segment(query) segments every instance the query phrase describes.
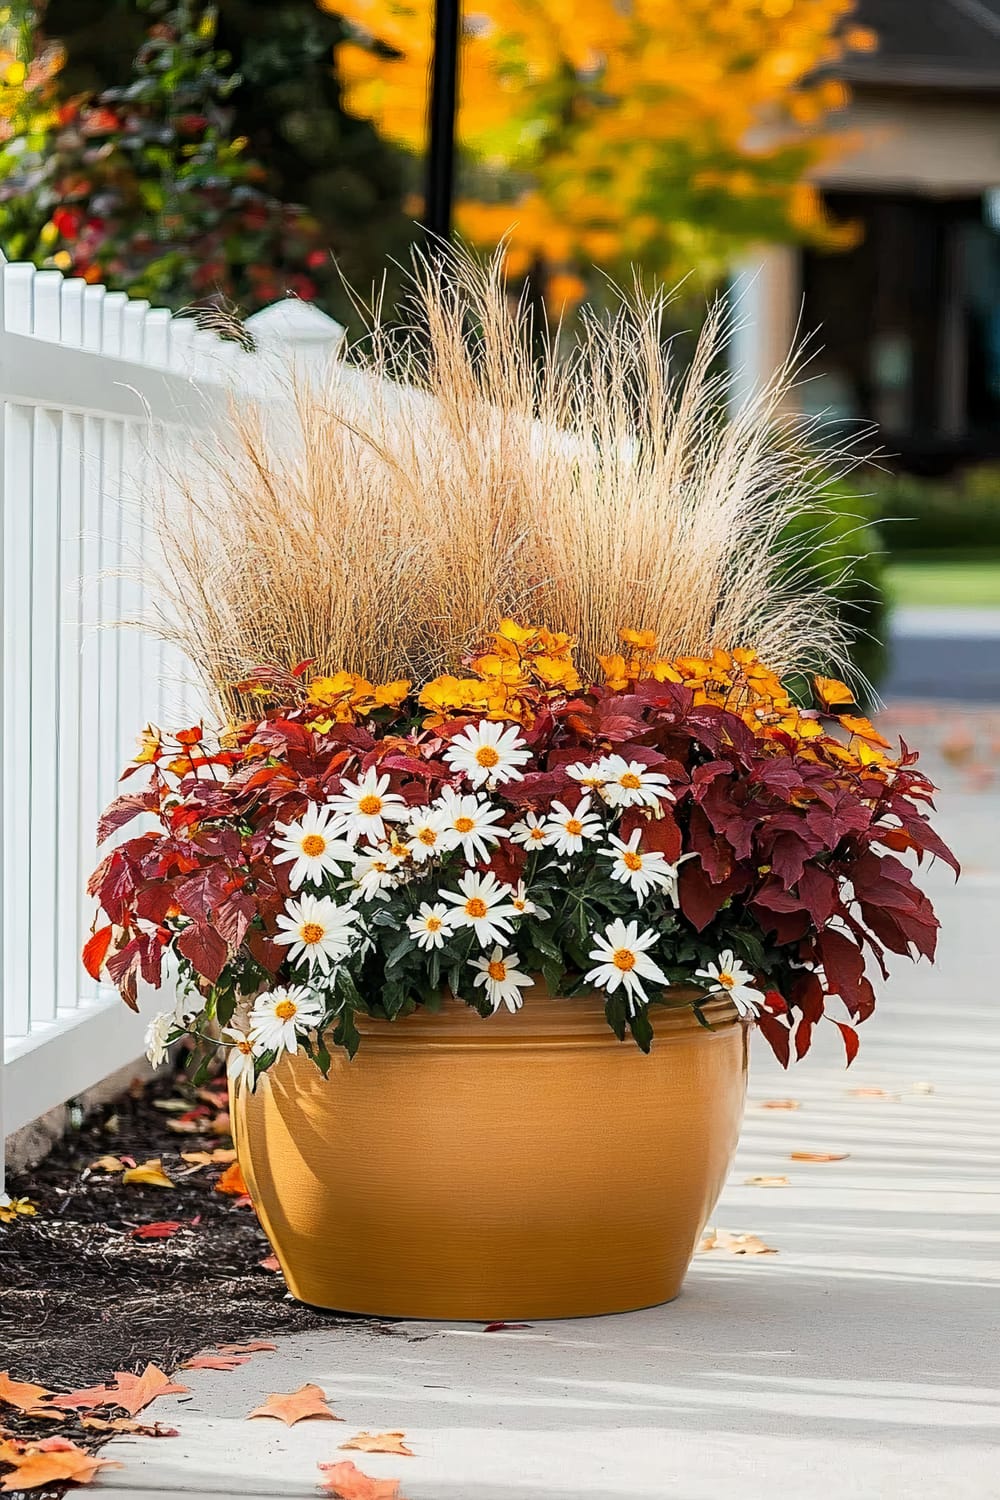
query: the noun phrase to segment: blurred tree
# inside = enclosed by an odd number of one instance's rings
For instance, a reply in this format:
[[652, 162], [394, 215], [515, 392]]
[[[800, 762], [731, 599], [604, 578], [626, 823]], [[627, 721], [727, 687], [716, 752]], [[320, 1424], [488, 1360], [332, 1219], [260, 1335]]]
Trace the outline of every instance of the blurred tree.
[[39, 199], [46, 175], [47, 152], [59, 123], [58, 78], [65, 59], [61, 45], [41, 42], [36, 33], [37, 17], [35, 5], [25, 4], [0, 6], [0, 219], [3, 249], [9, 259], [25, 259], [37, 244], [49, 215]]
[[[575, 0], [477, 0], [464, 21], [458, 132], [466, 162], [458, 228], [479, 244], [494, 244], [509, 230], [509, 265], [514, 273], [545, 265], [551, 301], [571, 300], [582, 292], [579, 271], [594, 262], [619, 274], [635, 263], [668, 278], [691, 272], [708, 282], [725, 270], [736, 250], [756, 240], [807, 239], [827, 245], [851, 237], [853, 228], [831, 224], [806, 176], [835, 147], [821, 127], [826, 115], [846, 102], [845, 88], [828, 72], [847, 51], [874, 46], [872, 34], [850, 23], [852, 0]], [[434, 0], [317, 0], [322, 9], [341, 15], [352, 29], [338, 59], [348, 105], [394, 141], [416, 151], [422, 150]]]
[[[319, 226], [319, 240], [331, 252], [349, 283], [364, 287], [405, 254], [415, 228], [403, 208], [414, 167], [406, 153], [383, 140], [369, 122], [345, 113], [333, 53], [345, 33], [341, 20], [318, 9], [314, 0], [288, 0], [269, 5], [256, 0], [217, 0], [216, 45], [231, 57], [230, 69], [239, 78], [227, 99], [235, 134], [247, 138], [247, 153], [266, 169], [266, 189], [280, 200], [302, 204]], [[67, 56], [63, 78], [66, 91], [95, 93], [126, 80], [146, 28], [140, 0], [109, 0], [89, 0], [48, 0], [47, 30], [63, 42]], [[350, 321], [350, 303], [337, 276], [324, 276], [317, 291], [321, 305], [343, 321]]]
[[[230, 97], [237, 83], [228, 55], [217, 46], [215, 7], [192, 0], [144, 0], [151, 21], [126, 85], [63, 103], [43, 148], [9, 173], [3, 187], [7, 200], [22, 212], [29, 202], [48, 212], [35, 244], [25, 243], [21, 254], [175, 308], [193, 302], [219, 302], [252, 311], [289, 291], [306, 299], [316, 297], [318, 277], [333, 279], [332, 263], [319, 238], [318, 225], [299, 207], [282, 202], [264, 189], [266, 170], [246, 152], [247, 141], [234, 133]], [[6, 149], [14, 152], [19, 140], [12, 138]]]

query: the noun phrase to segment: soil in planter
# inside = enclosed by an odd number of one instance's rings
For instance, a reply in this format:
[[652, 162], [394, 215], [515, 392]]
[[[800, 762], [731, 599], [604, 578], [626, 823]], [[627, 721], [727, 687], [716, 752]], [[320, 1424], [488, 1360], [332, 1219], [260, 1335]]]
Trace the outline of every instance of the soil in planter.
[[[66, 1392], [106, 1382], [117, 1371], [139, 1371], [151, 1362], [169, 1373], [191, 1355], [214, 1345], [309, 1329], [347, 1319], [305, 1307], [289, 1298], [280, 1273], [261, 1267], [271, 1251], [248, 1200], [215, 1190], [226, 1163], [193, 1168], [181, 1154], [230, 1149], [224, 1091], [217, 1083], [202, 1091], [169, 1074], [149, 1084], [135, 1083], [128, 1095], [65, 1137], [41, 1164], [7, 1182], [11, 1198], [28, 1197], [38, 1213], [0, 1226], [0, 1365], [15, 1379]], [[0, 1428], [20, 1438], [37, 1439], [59, 1433], [92, 1450], [106, 1440], [70, 1415], [59, 1426], [0, 1406]], [[131, 1184], [92, 1165], [104, 1156], [133, 1158], [138, 1165], [158, 1157], [174, 1188]], [[135, 1230], [163, 1221], [181, 1221], [183, 1227], [165, 1238], [137, 1238]], [[152, 1404], [138, 1420], [177, 1420]], [[40, 1497], [62, 1493], [58, 1488], [30, 1492]]]

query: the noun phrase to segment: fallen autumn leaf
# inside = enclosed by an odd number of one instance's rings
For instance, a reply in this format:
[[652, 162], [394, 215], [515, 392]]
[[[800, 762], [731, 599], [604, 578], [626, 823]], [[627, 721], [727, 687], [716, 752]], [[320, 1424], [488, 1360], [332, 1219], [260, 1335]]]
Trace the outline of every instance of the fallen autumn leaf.
[[175, 1383], [155, 1365], [149, 1363], [140, 1375], [130, 1372], [115, 1372], [114, 1384], [83, 1389], [53, 1398], [52, 1404], [62, 1408], [91, 1410], [102, 1406], [121, 1407], [132, 1417], [159, 1396], [167, 1394], [187, 1394], [189, 1388]]
[[848, 1158], [851, 1153], [837, 1153], [802, 1151], [792, 1151], [789, 1157], [791, 1161], [820, 1163], [840, 1161]]
[[234, 1161], [221, 1175], [215, 1185], [215, 1192], [241, 1197], [248, 1196], [248, 1189], [238, 1162]]
[[363, 1431], [338, 1446], [343, 1450], [351, 1449], [374, 1453], [384, 1453], [408, 1456], [415, 1456], [412, 1450], [403, 1442], [404, 1432], [398, 1431], [375, 1434]]
[[744, 1180], [744, 1185], [768, 1188], [784, 1187], [790, 1185], [788, 1176], [782, 1175], [767, 1175], [759, 1174], [751, 1176]]
[[760, 1101], [758, 1107], [762, 1109], [777, 1110], [797, 1110], [801, 1108], [800, 1101], [793, 1099], [774, 1099], [772, 1100]]
[[163, 1170], [161, 1158], [155, 1158], [128, 1169], [123, 1173], [122, 1183], [133, 1185], [148, 1185], [171, 1189], [176, 1185]]
[[336, 1463], [318, 1463], [318, 1469], [327, 1476], [321, 1481], [321, 1487], [338, 1500], [403, 1500], [400, 1491], [400, 1481], [375, 1479], [365, 1474], [350, 1461], [341, 1461]]
[[[15, 1468], [0, 1480], [0, 1491], [8, 1492], [29, 1490], [62, 1482], [89, 1484], [102, 1467], [122, 1467], [116, 1463], [90, 1454], [67, 1440], [56, 1438], [34, 1444], [8, 1446], [3, 1455], [5, 1462], [13, 1464]], [[18, 1450], [12, 1454], [9, 1450], [11, 1446]]]
[[142, 1239], [164, 1239], [172, 1236], [181, 1228], [186, 1227], [182, 1221], [158, 1221], [134, 1227], [129, 1233], [129, 1238]]
[[7, 1405], [31, 1416], [45, 1416], [62, 1420], [61, 1412], [52, 1410], [52, 1392], [44, 1387], [27, 1382], [19, 1382], [11, 1379], [8, 1371], [0, 1372], [0, 1405]]
[[293, 1393], [271, 1393], [265, 1403], [251, 1412], [248, 1419], [257, 1418], [274, 1418], [290, 1426], [299, 1421], [312, 1418], [323, 1418], [338, 1421], [342, 1420], [328, 1407], [323, 1390], [314, 1384], [306, 1384]]
[[751, 1255], [778, 1254], [777, 1250], [764, 1244], [755, 1234], [749, 1233], [734, 1234], [729, 1231], [706, 1229], [698, 1248], [700, 1253], [716, 1250], [723, 1250], [735, 1255]]

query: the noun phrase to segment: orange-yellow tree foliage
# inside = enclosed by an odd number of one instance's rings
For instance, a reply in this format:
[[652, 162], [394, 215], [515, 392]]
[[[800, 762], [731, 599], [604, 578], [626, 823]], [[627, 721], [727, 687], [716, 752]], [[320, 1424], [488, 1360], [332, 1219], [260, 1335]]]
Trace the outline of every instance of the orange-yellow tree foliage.
[[[475, 0], [465, 0], [458, 131], [468, 167], [458, 226], [472, 241], [489, 246], [511, 230], [510, 269], [515, 273], [541, 258], [549, 267], [641, 265], [667, 275], [698, 267], [710, 278], [736, 249], [756, 239], [832, 239], [836, 234], [806, 176], [835, 147], [823, 124], [847, 99], [835, 69], [848, 51], [873, 47], [873, 35], [851, 23], [852, 0]], [[348, 108], [374, 121], [384, 135], [414, 151], [423, 151], [434, 0], [317, 0], [347, 21], [351, 36], [339, 51]]]

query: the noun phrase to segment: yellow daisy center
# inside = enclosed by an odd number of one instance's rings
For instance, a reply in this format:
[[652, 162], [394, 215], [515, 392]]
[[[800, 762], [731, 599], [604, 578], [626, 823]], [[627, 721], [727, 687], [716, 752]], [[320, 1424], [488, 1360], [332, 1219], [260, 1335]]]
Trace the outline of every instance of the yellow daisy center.
[[490, 745], [482, 745], [475, 753], [475, 759], [477, 764], [485, 768], [490, 768], [495, 766], [499, 763], [500, 757], [496, 748]]
[[443, 921], [440, 917], [432, 915], [426, 918], [425, 927], [428, 932], [433, 933], [440, 931], [443, 925]]
[[636, 773], [630, 772], [625, 772], [619, 779], [619, 785], [623, 788], [631, 790], [641, 789], [642, 784], [641, 779]]
[[634, 968], [636, 961], [636, 954], [631, 950], [622, 948], [615, 951], [612, 958], [612, 961], [615, 967], [624, 972], [629, 972]]
[[735, 984], [735, 978], [731, 973], [724, 971], [719, 974], [718, 979], [718, 983], [727, 989], [732, 988]]
[[418, 841], [427, 846], [433, 847], [438, 842], [438, 834], [434, 829], [427, 827], [420, 829], [417, 836]]
[[358, 808], [359, 812], [366, 816], [375, 816], [381, 811], [382, 805], [382, 799], [378, 796], [374, 794], [369, 794], [362, 797], [358, 803]]
[[583, 825], [581, 821], [575, 818], [569, 818], [565, 824], [565, 831], [568, 835], [575, 836], [582, 834], [583, 830]]
[[500, 960], [493, 960], [488, 965], [488, 972], [490, 979], [496, 982], [501, 982], [505, 980], [507, 972], [506, 964]]
[[641, 869], [643, 864], [642, 858], [640, 854], [634, 851], [626, 851], [623, 856], [623, 862], [627, 869], [633, 871], [637, 871]]
[[275, 1016], [283, 1022], [292, 1019], [297, 1013], [298, 1006], [289, 999], [285, 999], [275, 1007]]
[[468, 916], [476, 919], [481, 918], [487, 915], [488, 909], [486, 902], [481, 897], [472, 897], [466, 901], [464, 909]]
[[302, 840], [301, 845], [302, 852], [307, 856], [314, 857], [322, 855], [326, 850], [327, 842], [324, 837], [315, 833], [306, 835]]
[[314, 922], [306, 922], [301, 926], [299, 934], [302, 942], [307, 945], [314, 945], [322, 942], [325, 935], [325, 929], [322, 924]]
[[246, 1056], [252, 1053], [252, 1046], [248, 1040], [244, 1039], [236, 1043], [237, 1050]]
[[474, 829], [475, 825], [474, 820], [466, 816], [461, 816], [456, 818], [453, 825], [455, 830], [463, 834], [470, 832]]

